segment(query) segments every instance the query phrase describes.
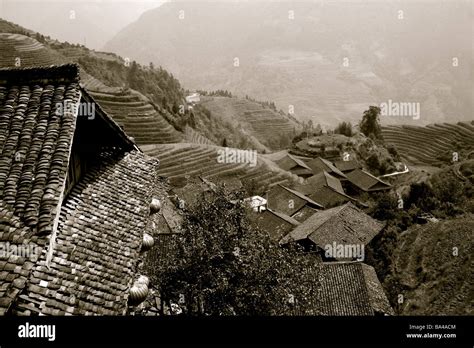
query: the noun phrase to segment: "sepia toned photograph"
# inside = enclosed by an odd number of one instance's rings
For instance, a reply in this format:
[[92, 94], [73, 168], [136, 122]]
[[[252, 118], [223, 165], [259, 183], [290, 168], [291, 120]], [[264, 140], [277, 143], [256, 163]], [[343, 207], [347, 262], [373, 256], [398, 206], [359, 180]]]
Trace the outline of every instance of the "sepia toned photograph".
[[[324, 321], [326, 317], [380, 317], [473, 317], [474, 167], [474, 95], [473, 72], [474, 3], [470, 0], [343, 0], [185, 0], [0, 0], [0, 318], [120, 316], [135, 318], [267, 317]], [[408, 325], [401, 335], [414, 344], [435, 339], [448, 344], [456, 339], [456, 324], [430, 325]], [[14, 335], [18, 337], [55, 341], [55, 327], [23, 320]]]

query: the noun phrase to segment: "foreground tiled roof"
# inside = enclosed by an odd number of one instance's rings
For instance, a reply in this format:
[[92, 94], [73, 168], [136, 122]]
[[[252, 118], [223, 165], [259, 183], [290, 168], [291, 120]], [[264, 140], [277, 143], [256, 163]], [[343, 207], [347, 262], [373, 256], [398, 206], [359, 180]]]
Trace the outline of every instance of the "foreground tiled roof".
[[320, 274], [321, 288], [320, 298], [322, 315], [337, 316], [356, 316], [380, 314], [394, 315], [393, 311], [387, 299], [373, 267], [367, 265], [359, 262], [331, 262], [329, 263], [324, 263]]
[[[46, 240], [33, 234], [32, 230], [24, 225], [3, 202], [0, 202], [0, 300], [0, 316], [6, 313], [18, 295], [24, 288], [30, 272], [41, 253]], [[17, 250], [22, 247], [21, 252], [15, 255], [13, 252], [13, 247]]]
[[27, 225], [39, 233], [51, 232], [52, 224], [66, 177], [71, 143], [75, 127], [75, 116], [69, 108], [63, 108], [63, 113], [57, 112], [57, 105], [74, 105], [78, 103], [80, 95], [78, 80], [78, 69], [73, 65], [43, 69], [0, 70], [0, 199]]
[[100, 161], [70, 193], [61, 210], [61, 217], [56, 236], [56, 241], [48, 269], [45, 253], [34, 268], [28, 283], [25, 294], [21, 295], [15, 314], [30, 314], [39, 313], [53, 315], [75, 314], [84, 315], [92, 314], [111, 315], [124, 314], [127, 307], [128, 291], [132, 282], [145, 228], [149, 215], [149, 206], [153, 193], [152, 184], [157, 176], [156, 172], [157, 164], [155, 160], [147, 158], [141, 153], [133, 152], [126, 154], [105, 154], [100, 157]]
[[[9, 310], [20, 292], [24, 288], [31, 270], [42, 252], [52, 230], [55, 217], [59, 214], [59, 207], [65, 181], [76, 118], [71, 109], [65, 108], [62, 113], [57, 112], [57, 105], [76, 105], [79, 101], [78, 70], [76, 66], [67, 65], [59, 67], [19, 69], [0, 69], [0, 241], [5, 252], [9, 253], [8, 258], [0, 259], [0, 316]], [[21, 252], [14, 257], [13, 248], [21, 247]]]
[[356, 169], [346, 175], [349, 181], [354, 185], [360, 189], [364, 191], [373, 191], [389, 189], [391, 185], [377, 178], [371, 174], [363, 170], [359, 169]]
[[372, 218], [350, 203], [346, 203], [345, 205], [326, 210], [320, 211], [310, 217], [281, 240], [282, 245], [292, 241], [298, 241], [308, 239], [318, 246], [324, 249], [326, 245], [335, 242], [339, 244], [361, 244], [366, 245], [382, 230], [384, 224]]

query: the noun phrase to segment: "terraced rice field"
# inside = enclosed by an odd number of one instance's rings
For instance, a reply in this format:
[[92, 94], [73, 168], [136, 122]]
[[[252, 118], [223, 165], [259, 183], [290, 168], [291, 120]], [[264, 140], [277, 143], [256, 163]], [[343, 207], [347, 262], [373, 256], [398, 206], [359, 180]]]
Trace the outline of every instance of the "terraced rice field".
[[28, 30], [14, 23], [5, 20], [0, 18], [0, 33], [16, 33], [26, 35], [24, 34], [29, 33], [30, 35], [34, 35], [34, 31]]
[[474, 149], [474, 121], [468, 122], [460, 122], [453, 124], [448, 123], [429, 125], [425, 127], [415, 126], [387, 126], [382, 128], [382, 133], [386, 143], [395, 145], [402, 158], [410, 164], [421, 165], [438, 165], [442, 162], [436, 158], [441, 155], [456, 151], [455, 143], [462, 145], [466, 153]]
[[93, 92], [112, 93], [118, 93], [121, 89], [118, 87], [110, 87], [106, 85], [101, 81], [89, 74], [83, 69], [81, 69], [80, 74], [81, 80], [81, 84], [88, 90]]
[[253, 136], [263, 144], [268, 145], [270, 141], [274, 139], [276, 135], [283, 134], [292, 135], [295, 128], [299, 127], [297, 124], [286, 117], [268, 108], [264, 108], [261, 104], [246, 99], [221, 97], [209, 97], [203, 99], [202, 103], [206, 108], [210, 110], [213, 115], [232, 122], [237, 122], [244, 125], [251, 135]]
[[160, 161], [160, 175], [169, 178], [174, 178], [188, 175], [192, 177], [200, 176], [208, 179], [223, 178], [229, 176], [240, 179], [245, 187], [249, 187], [249, 185], [255, 185], [257, 190], [262, 193], [271, 187], [278, 184], [288, 184], [295, 179], [291, 174], [272, 166], [268, 160], [258, 155], [257, 165], [252, 167], [247, 163], [238, 163], [234, 164], [218, 163], [217, 159], [218, 155], [218, 150], [224, 148], [217, 146], [182, 143], [178, 144], [146, 145], [141, 147], [144, 152], [150, 156], [157, 157]]
[[188, 126], [187, 125], [184, 131], [185, 142], [198, 144], [215, 145], [217, 145], [216, 144], [192, 128]]
[[66, 48], [57, 48], [56, 50], [66, 57], [72, 61], [77, 62], [81, 57], [85, 57], [88, 53], [87, 52], [84, 48], [74, 47], [70, 47]]
[[[407, 315], [473, 315], [472, 294], [472, 252], [474, 223], [471, 218], [466, 217], [421, 225], [414, 225], [400, 235], [397, 247], [394, 251], [393, 258], [394, 275], [398, 277], [405, 300], [399, 308], [400, 314]], [[458, 254], [452, 254], [457, 250]], [[392, 299], [394, 303], [397, 299]]]
[[22, 68], [36, 66], [47, 66], [57, 64], [63, 64], [68, 62], [67, 59], [55, 51], [48, 48], [33, 38], [20, 34], [0, 33], [0, 45], [1, 49], [0, 60], [0, 68]]
[[99, 104], [118, 124], [122, 126], [127, 134], [134, 138], [135, 142], [139, 145], [155, 144], [174, 143], [180, 142], [183, 136], [171, 126], [157, 109], [140, 94], [134, 91], [128, 91], [126, 92], [116, 92], [112, 93], [98, 92], [91, 92], [91, 94]]

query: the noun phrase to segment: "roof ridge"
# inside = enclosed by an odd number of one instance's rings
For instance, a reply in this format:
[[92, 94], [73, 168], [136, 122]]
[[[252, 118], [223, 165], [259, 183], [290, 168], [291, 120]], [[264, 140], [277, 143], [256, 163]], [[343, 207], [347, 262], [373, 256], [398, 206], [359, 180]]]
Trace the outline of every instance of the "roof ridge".
[[311, 169], [304, 161], [299, 159], [292, 155], [293, 154], [288, 153], [287, 155], [299, 165], [305, 168], [306, 169], [312, 170]]
[[287, 215], [276, 211], [272, 209], [268, 208], [267, 209], [268, 211], [290, 223], [296, 226], [301, 224], [295, 219], [290, 216]]
[[79, 73], [80, 69], [78, 64], [70, 63], [68, 64], [35, 67], [11, 68], [0, 68], [0, 85], [8, 85], [6, 84], [16, 85], [27, 84], [25, 85], [40, 84], [45, 84], [50, 82], [61, 83], [76, 83], [80, 81]]
[[391, 185], [390, 184], [378, 178], [368, 171], [367, 171], [363, 169], [358, 168], [358, 169], [355, 170], [359, 170], [363, 172], [373, 178], [380, 182], [381, 182], [387, 185]]
[[291, 189], [281, 184], [279, 184], [277, 185], [292, 193], [304, 200], [320, 207], [324, 207], [321, 204], [316, 202], [307, 196], [297, 190]]
[[[336, 216], [342, 211], [350, 204], [352, 205], [351, 202], [347, 202], [346, 204], [332, 208], [331, 208], [325, 211], [334, 210], [334, 214], [332, 211], [330, 215], [318, 226], [317, 230], [318, 230], [323, 226], [330, 220]], [[310, 235], [313, 233], [309, 234]]]

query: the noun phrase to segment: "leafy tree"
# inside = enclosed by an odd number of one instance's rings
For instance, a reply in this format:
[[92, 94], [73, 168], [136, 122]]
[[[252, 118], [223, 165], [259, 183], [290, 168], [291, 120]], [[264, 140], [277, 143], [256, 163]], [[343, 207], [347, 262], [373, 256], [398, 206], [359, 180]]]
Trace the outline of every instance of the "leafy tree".
[[379, 171], [380, 165], [380, 161], [376, 153], [373, 153], [367, 158], [366, 163], [368, 167], [368, 168], [371, 172], [378, 173]]
[[375, 196], [375, 201], [376, 203], [373, 208], [371, 215], [375, 218], [381, 220], [393, 220], [396, 216], [397, 211], [399, 210], [398, 205], [398, 199], [392, 195], [384, 193], [380, 193]]
[[376, 139], [381, 139], [382, 137], [381, 133], [381, 129], [379, 121], [379, 117], [381, 110], [378, 106], [370, 106], [368, 110], [364, 111], [363, 117], [359, 125], [361, 132], [365, 135], [369, 137], [373, 137]]
[[397, 148], [392, 144], [389, 144], [386, 148], [389, 153], [393, 158], [396, 161], [400, 161], [400, 156], [399, 156]]
[[313, 255], [304, 253], [294, 246], [287, 249], [282, 248], [264, 232], [253, 226], [248, 217], [248, 208], [242, 203], [240, 194], [226, 193], [222, 187], [218, 187], [215, 193], [203, 194], [196, 206], [188, 207], [185, 213], [182, 231], [174, 240], [174, 252], [158, 255], [158, 262], [147, 267], [153, 272], [152, 281], [157, 283], [164, 301], [178, 306], [186, 315], [273, 315], [298, 314], [318, 314], [317, 305], [318, 276], [320, 264]]
[[350, 122], [342, 122], [335, 128], [334, 133], [338, 134], [342, 134], [348, 137], [351, 137], [353, 134], [352, 130], [352, 126]]

